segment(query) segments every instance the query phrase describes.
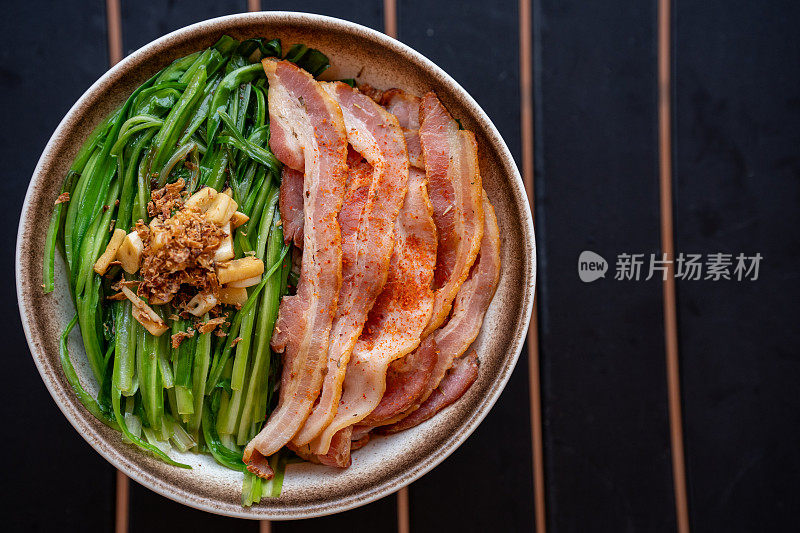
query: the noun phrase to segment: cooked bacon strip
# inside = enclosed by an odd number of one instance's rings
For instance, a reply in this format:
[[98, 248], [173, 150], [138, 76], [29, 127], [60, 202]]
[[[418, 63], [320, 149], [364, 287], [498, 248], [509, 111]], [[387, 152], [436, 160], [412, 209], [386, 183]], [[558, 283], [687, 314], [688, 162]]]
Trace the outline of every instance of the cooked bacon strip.
[[[399, 89], [393, 88], [385, 92], [370, 94], [391, 113], [396, 116], [403, 129], [409, 156], [409, 161], [411, 165], [424, 170], [424, 163], [419, 135], [420, 121], [419, 117], [421, 98]], [[372, 93], [376, 90], [366, 84], [366, 89]]]
[[371, 436], [368, 432], [361, 437], [357, 439], [351, 437], [350, 450], [351, 452], [356, 450], [364, 446], [368, 443], [371, 438]]
[[416, 351], [402, 359], [393, 362], [388, 369], [386, 390], [379, 404], [361, 423], [368, 426], [390, 425], [398, 423], [421, 407], [440, 383], [455, 359], [463, 354], [479, 333], [485, 313], [495, 293], [500, 273], [500, 250], [499, 231], [494, 210], [483, 190], [482, 203], [485, 214], [484, 229], [479, 258], [474, 264], [469, 277], [462, 285], [456, 298], [451, 318], [447, 324], [428, 337]]
[[386, 389], [377, 406], [361, 423], [375, 426], [391, 423], [402, 418], [415, 402], [425, 391], [431, 381], [431, 376], [438, 360], [438, 349], [433, 336], [429, 336], [415, 351], [393, 362], [386, 371]]
[[[331, 443], [329, 451], [324, 455], [319, 455], [309, 452], [309, 445], [298, 446], [292, 443], [288, 443], [288, 447], [304, 460], [317, 464], [342, 468], [346, 468], [350, 466], [351, 462], [351, 435], [353, 430], [351, 426], [337, 433]], [[370, 439], [367, 435], [366, 442], [363, 437], [361, 447]]]
[[388, 419], [384, 424], [397, 422], [417, 410], [437, 388], [455, 359], [461, 356], [468, 348], [479, 334], [485, 314], [493, 298], [500, 277], [500, 246], [499, 229], [493, 207], [483, 190], [484, 230], [479, 257], [473, 266], [468, 279], [463, 283], [455, 300], [452, 314], [447, 324], [432, 334], [438, 349], [437, 360], [426, 384], [414, 402], [401, 414]]
[[375, 101], [375, 102], [380, 103], [381, 98], [384, 92], [366, 83], [358, 84], [359, 91], [366, 95]]
[[422, 336], [427, 336], [441, 326], [450, 313], [452, 302], [467, 277], [480, 248], [484, 224], [481, 177], [479, 172], [475, 136], [470, 132], [459, 129], [458, 125], [434, 94], [430, 91], [422, 99], [420, 107], [421, 123], [420, 134], [434, 216], [438, 234], [437, 263], [434, 279], [436, 291], [432, 317]]
[[[318, 93], [322, 89], [313, 79], [309, 79], [298, 72], [302, 70], [286, 61], [278, 61], [273, 58], [261, 60], [270, 83], [268, 98], [268, 105], [270, 120], [270, 131], [269, 146], [276, 157], [286, 166], [297, 171], [304, 173], [306, 162], [317, 163], [306, 156], [306, 141], [311, 140], [309, 136], [316, 133], [313, 126], [309, 128], [309, 116], [317, 114], [334, 114], [332, 104], [315, 94], [309, 101], [305, 96], [311, 93], [311, 84], [315, 84], [313, 91]], [[279, 80], [278, 84], [272, 85], [271, 79]]]
[[[304, 249], [301, 272], [296, 295], [282, 298], [272, 341], [273, 350], [284, 353], [279, 403], [262, 430], [244, 449], [244, 462], [250, 465], [276, 452], [294, 436], [306, 420], [321, 388], [328, 346], [329, 334], [341, 284], [341, 237], [337, 217], [342, 205], [346, 174], [347, 140], [342, 113], [338, 105], [308, 73], [288, 62], [265, 59], [263, 63], [270, 87], [269, 106], [271, 129], [270, 148], [285, 164], [297, 170], [304, 169]], [[302, 160], [297, 157], [297, 150], [302, 154]]]
[[[386, 101], [387, 110], [397, 112], [403, 124], [414, 126], [416, 129], [401, 128], [405, 139], [409, 162], [411, 166], [424, 170], [424, 161], [419, 133], [419, 106], [421, 99], [397, 89], [392, 89], [386, 93], [390, 96], [383, 99], [380, 92], [368, 85], [362, 85], [359, 90], [377, 102]], [[293, 170], [288, 167], [284, 167], [279, 199], [279, 204], [282, 220], [285, 243], [294, 242], [295, 246], [302, 247], [303, 235], [303, 197], [302, 173]]]
[[395, 424], [380, 428], [379, 433], [384, 434], [395, 433], [415, 426], [431, 418], [439, 411], [455, 402], [465, 393], [478, 377], [479, 364], [476, 352], [472, 349], [467, 355], [457, 358], [439, 385], [422, 405], [408, 416]]
[[484, 232], [478, 259], [474, 264], [469, 277], [462, 285], [455, 299], [452, 315], [446, 325], [437, 330], [434, 335], [439, 350], [437, 363], [431, 375], [431, 380], [427, 389], [418, 400], [424, 401], [439, 383], [456, 358], [462, 355], [479, 334], [485, 314], [493, 298], [500, 277], [500, 246], [499, 229], [494, 209], [483, 190]]
[[373, 428], [367, 425], [357, 424], [353, 426], [353, 431], [351, 437], [351, 441], [357, 441], [369, 436], [369, 435]]
[[419, 97], [396, 88], [392, 88], [382, 93], [380, 100], [380, 104], [386, 108], [391, 113], [397, 117], [400, 124], [404, 129], [416, 130], [420, 129], [420, 108], [421, 100]]
[[359, 154], [350, 148], [348, 155], [348, 163], [349, 171], [343, 205], [339, 215], [339, 223], [342, 235], [342, 265], [343, 281], [337, 306], [337, 311], [331, 331], [326, 374], [320, 399], [303, 427], [294, 438], [292, 444], [297, 448], [309, 449], [305, 441], [308, 424], [318, 425], [320, 420], [314, 421], [315, 413], [318, 420], [322, 415], [322, 397], [327, 389], [328, 395], [332, 394], [330, 381], [338, 370], [335, 366], [337, 361], [331, 360], [331, 356], [335, 356], [334, 346], [337, 321], [341, 320], [339, 314], [345, 303], [343, 297], [349, 285], [345, 280], [355, 278], [359, 250], [358, 233], [360, 222], [369, 198], [373, 172], [372, 166]]
[[322, 464], [318, 456], [312, 453], [308, 450], [308, 446], [296, 446], [290, 442], [285, 446], [292, 451], [299, 457], [304, 460], [316, 464]]
[[415, 167], [424, 170], [424, 160], [421, 143], [418, 130], [403, 129], [403, 133], [405, 138], [408, 153], [409, 163]]
[[272, 479], [274, 476], [274, 472], [269, 464], [267, 457], [258, 453], [254, 453], [251, 459], [248, 461], [246, 466], [247, 470], [261, 478], [266, 479]]
[[[319, 454], [328, 453], [332, 437], [340, 431], [365, 419], [381, 402], [381, 398], [391, 398], [389, 391], [396, 391], [396, 387], [387, 387], [387, 369], [391, 362], [412, 352], [419, 344], [420, 334], [429, 320], [433, 302], [432, 281], [436, 250], [436, 237], [427, 190], [425, 177], [419, 170], [411, 169], [407, 195], [394, 229], [395, 243], [387, 284], [369, 314], [368, 321], [354, 348], [345, 376], [344, 389], [335, 418], [312, 444], [312, 451]], [[424, 374], [424, 367], [429, 374], [436, 361], [435, 350], [431, 347], [413, 360], [413, 364], [407, 365], [409, 371]], [[424, 384], [428, 377], [422, 374], [418, 381]], [[411, 402], [419, 395], [411, 394]], [[415, 381], [403, 378], [402, 383]], [[392, 375], [390, 371], [388, 379], [391, 383]]]
[[283, 168], [279, 196], [279, 206], [285, 243], [293, 242], [295, 246], [302, 248], [303, 244], [303, 228], [304, 224], [303, 173], [292, 169], [287, 166]]
[[352, 425], [337, 433], [333, 439], [328, 453], [317, 457], [321, 464], [343, 468], [350, 466], [351, 462], [351, 443]]
[[[303, 247], [303, 226], [304, 222], [303, 209], [303, 174], [287, 167], [283, 167], [279, 198], [279, 207], [281, 215], [285, 243], [293, 242], [296, 247]], [[409, 165], [424, 170], [424, 162], [418, 130], [402, 129], [405, 139], [408, 153]]]
[[367, 315], [386, 284], [394, 243], [391, 236], [408, 187], [409, 165], [403, 134], [396, 118], [373, 100], [345, 83], [331, 82], [322, 85], [328, 94], [339, 103], [343, 114], [349, 142], [371, 167], [371, 172], [362, 174], [362, 180], [356, 178], [352, 188], [360, 201], [355, 202], [346, 198], [339, 220], [343, 235], [352, 235], [343, 240], [342, 284], [330, 336], [327, 371], [318, 403], [293, 442], [299, 445], [306, 444], [319, 435], [335, 416], [350, 355], [367, 319]]

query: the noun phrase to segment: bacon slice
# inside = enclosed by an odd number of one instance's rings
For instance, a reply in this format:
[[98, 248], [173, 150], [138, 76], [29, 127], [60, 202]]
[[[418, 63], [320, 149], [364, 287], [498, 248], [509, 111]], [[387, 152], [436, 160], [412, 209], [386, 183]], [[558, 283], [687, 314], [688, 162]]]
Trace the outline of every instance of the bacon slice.
[[438, 385], [452, 364], [454, 359], [462, 355], [479, 334], [485, 314], [493, 298], [500, 277], [500, 246], [499, 229], [493, 207], [483, 190], [484, 231], [478, 259], [474, 264], [469, 277], [462, 285], [455, 300], [451, 316], [447, 324], [436, 331], [434, 335], [438, 349], [438, 358], [427, 388], [417, 401], [424, 401]]
[[[411, 169], [408, 190], [394, 230], [395, 244], [387, 283], [369, 314], [368, 322], [354, 348], [345, 374], [344, 389], [335, 418], [311, 444], [311, 450], [318, 454], [328, 453], [333, 438], [342, 430], [364, 420], [381, 402], [387, 384], [387, 368], [391, 362], [410, 353], [418, 346], [421, 333], [429, 319], [433, 302], [431, 284], [436, 254], [436, 232], [432, 217], [432, 208], [428, 197], [425, 177], [419, 170]], [[436, 362], [435, 352], [428, 353], [428, 373]], [[419, 369], [422, 365], [410, 365], [410, 370]]]
[[351, 443], [352, 425], [337, 433], [332, 441], [328, 454], [317, 456], [321, 464], [343, 468], [350, 466], [351, 462]]
[[368, 443], [371, 438], [371, 434], [367, 433], [358, 439], [351, 437], [350, 450], [351, 452], [356, 450], [364, 446]]
[[303, 206], [304, 202], [303, 195], [303, 173], [292, 169], [287, 166], [282, 169], [282, 179], [279, 194], [279, 208], [281, 216], [285, 243], [293, 242], [297, 246], [302, 248], [303, 242], [304, 211]]
[[481, 177], [479, 172], [475, 137], [471, 132], [460, 130], [457, 123], [443, 106], [434, 93], [429, 92], [422, 99], [420, 106], [421, 123], [420, 135], [434, 216], [438, 234], [437, 263], [434, 279], [436, 290], [433, 315], [423, 334], [423, 338], [441, 326], [450, 313], [452, 302], [467, 277], [480, 248], [484, 224]]
[[[313, 455], [308, 446], [308, 441], [317, 435], [307, 436], [309, 425], [318, 426], [321, 422], [321, 417], [325, 416], [323, 404], [331, 404], [334, 384], [330, 382], [338, 371], [337, 362], [331, 357], [342, 356], [334, 346], [334, 340], [338, 322], [339, 329], [344, 325], [338, 312], [344, 308], [345, 279], [353, 279], [357, 265], [358, 249], [358, 229], [370, 192], [373, 169], [355, 150], [349, 149], [348, 159], [349, 173], [343, 207], [339, 214], [339, 222], [342, 234], [342, 263], [343, 283], [331, 332], [326, 372], [321, 395], [304, 425], [292, 441], [294, 448], [302, 449], [305, 453]], [[323, 402], [326, 391], [329, 397], [327, 401]], [[318, 458], [319, 463], [325, 460], [323, 455]]]
[[411, 130], [419, 130], [421, 122], [420, 119], [420, 109], [421, 99], [419, 97], [396, 88], [392, 88], [382, 93], [380, 100], [380, 104], [386, 108], [391, 113], [397, 117], [401, 127]]
[[301, 272], [296, 295], [282, 298], [272, 342], [273, 349], [284, 354], [279, 403], [262, 430], [244, 449], [245, 464], [256, 464], [260, 459], [275, 453], [293, 437], [306, 420], [321, 388], [328, 346], [329, 334], [341, 284], [341, 237], [337, 217], [342, 205], [346, 175], [347, 139], [342, 113], [338, 105], [308, 73], [288, 62], [266, 59], [262, 62], [270, 85], [269, 108], [272, 134], [269, 147], [290, 168], [304, 171], [304, 249]]
[[424, 170], [424, 160], [421, 143], [418, 130], [403, 129], [403, 133], [405, 138], [408, 153], [409, 163], [415, 167]]
[[[337, 433], [332, 440], [328, 453], [322, 455], [318, 455], [311, 452], [308, 445], [298, 446], [293, 443], [290, 443], [286, 446], [293, 451], [300, 457], [305, 460], [313, 463], [342, 468], [346, 468], [350, 466], [351, 462], [351, 435], [353, 431], [352, 425]], [[361, 437], [362, 447], [369, 439], [368, 434], [365, 438]]]
[[402, 418], [418, 398], [424, 394], [431, 381], [431, 376], [438, 360], [438, 350], [433, 336], [429, 336], [415, 351], [391, 363], [386, 374], [386, 388], [378, 406], [361, 422], [374, 427], [389, 423]]
[[[295, 246], [302, 248], [303, 244], [303, 226], [304, 222], [303, 207], [303, 174], [288, 167], [284, 167], [282, 174], [282, 179], [279, 198], [279, 207], [282, 219], [284, 239], [287, 244], [293, 242]], [[408, 155], [409, 165], [424, 170], [424, 162], [418, 130], [410, 130], [402, 128], [403, 135], [405, 139]]]
[[462, 355], [479, 334], [485, 314], [493, 298], [500, 277], [500, 246], [499, 229], [493, 207], [483, 190], [484, 229], [479, 258], [473, 265], [468, 279], [463, 283], [455, 300], [451, 316], [447, 324], [432, 334], [428, 339], [434, 338], [437, 347], [436, 360], [432, 370], [416, 398], [409, 403], [403, 412], [397, 412], [392, 416], [386, 417], [380, 425], [388, 425], [396, 423], [411, 415], [422, 406], [438, 386], [455, 359]]
[[297, 445], [306, 444], [320, 434], [336, 415], [350, 355], [367, 319], [367, 315], [386, 284], [394, 243], [391, 236], [408, 187], [409, 165], [404, 138], [396, 117], [361, 92], [342, 82], [323, 83], [323, 88], [341, 107], [350, 145], [365, 159], [371, 172], [356, 173], [339, 217], [343, 235], [342, 283], [335, 316], [331, 330], [326, 374], [319, 400], [305, 424], [292, 441]]
[[367, 85], [367, 90], [371, 92], [371, 96], [375, 99], [391, 113], [397, 117], [405, 137], [410, 165], [424, 170], [424, 162], [419, 134], [420, 122], [419, 118], [421, 98], [401, 90], [394, 88], [382, 93], [376, 93], [374, 89]]
[[380, 103], [381, 98], [383, 94], [383, 91], [365, 83], [363, 83], [358, 85], [358, 90], [372, 99], [377, 103]]
[[264, 479], [272, 479], [274, 476], [274, 472], [269, 464], [267, 457], [256, 453], [251, 458], [250, 462], [247, 463], [246, 467], [248, 471]]
[[395, 424], [380, 428], [379, 433], [384, 434], [395, 433], [415, 426], [431, 418], [439, 411], [455, 402], [465, 393], [478, 377], [479, 369], [479, 364], [476, 352], [472, 349], [467, 355], [455, 359], [453, 365], [442, 380], [439, 385], [422, 405], [408, 416]]
[[351, 441], [357, 441], [362, 439], [365, 437], [369, 436], [370, 432], [372, 431], [372, 427], [359, 424], [353, 425], [353, 432], [351, 436]]

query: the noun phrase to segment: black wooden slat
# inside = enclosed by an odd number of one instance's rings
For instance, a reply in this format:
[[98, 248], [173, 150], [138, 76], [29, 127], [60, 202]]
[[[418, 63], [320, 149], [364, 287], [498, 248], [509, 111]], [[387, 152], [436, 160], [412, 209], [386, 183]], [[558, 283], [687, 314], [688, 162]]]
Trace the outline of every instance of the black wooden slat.
[[521, 162], [520, 141], [519, 54], [518, 25], [518, 2], [511, 0], [497, 0], [466, 2], [451, 0], [437, 2], [433, 5], [423, 0], [398, 0], [398, 39], [420, 52], [446, 71], [473, 96], [497, 127], [516, 160]]
[[358, 531], [372, 531], [384, 533], [392, 533], [397, 531], [396, 504], [396, 495], [391, 495], [377, 501], [352, 510], [323, 517], [292, 521], [271, 522], [272, 531], [278, 533], [292, 533], [303, 532], [316, 533], [320, 532], [339, 533], [352, 533]]
[[338, 0], [334, 2], [327, 0], [285, 0], [277, 1], [261, 0], [262, 10], [280, 10], [302, 12], [322, 15], [339, 18], [378, 30], [383, 32], [383, 0]]
[[675, 176], [676, 252], [759, 254], [763, 255], [758, 281], [682, 281], [678, 283], [679, 327], [691, 520], [695, 531], [785, 531], [797, 528], [800, 493], [795, 485], [800, 474], [797, 444], [800, 439], [800, 356], [798, 265], [800, 261], [800, 151], [800, 35], [797, 31], [800, 7], [793, 1], [761, 3], [716, 0], [699, 3], [680, 2], [675, 5]]
[[73, 103], [107, 68], [105, 16], [102, 9], [82, 9], [70, 2], [55, 3], [34, 0], [4, 5], [0, 26], [3, 43], [0, 53], [0, 90], [2, 121], [0, 132], [0, 159], [5, 167], [0, 184], [0, 219], [5, 230], [0, 233], [0, 247], [4, 252], [0, 270], [4, 281], [0, 293], [4, 305], [0, 309], [0, 328], [4, 344], [4, 384], [0, 391], [0, 416], [5, 421], [3, 483], [4, 529], [11, 530], [46, 531], [56, 524], [61, 531], [105, 531], [113, 525], [114, 469], [80, 437], [63, 416], [46, 390], [31, 358], [20, 324], [13, 283], [14, 265], [13, 253], [21, 205], [33, 169], [50, 135]]
[[254, 533], [258, 532], [258, 522], [226, 517], [197, 510], [163, 497], [131, 480], [130, 485], [129, 519], [131, 532], [160, 532], [191, 531], [195, 532], [206, 531], [243, 532]]
[[246, 0], [179, 0], [168, 2], [157, 2], [123, 1], [121, 13], [122, 21], [123, 52], [128, 54], [155, 39], [180, 28], [204, 20], [225, 15], [246, 11], [247, 5]]
[[[173, 2], [122, 2], [123, 39], [125, 53], [130, 53], [158, 37], [187, 25], [210, 18], [247, 11], [247, 0], [182, 0]], [[335, 2], [326, 2], [322, 0], [301, 0], [289, 2], [283, 1], [279, 2], [262, 0], [261, 5], [263, 10], [279, 11], [283, 10], [313, 13], [342, 18], [378, 29], [382, 29], [382, 0], [361, 1], [357, 0], [343, 0]]]
[[[651, 253], [660, 251], [657, 153], [656, 2], [534, 0], [537, 230], [539, 249], [538, 294], [541, 344], [548, 521], [550, 531], [672, 531], [675, 527], [667, 419], [661, 281], [614, 281], [617, 253]], [[577, 277], [577, 260], [583, 249], [597, 252], [610, 263], [606, 277], [587, 285]]]
[[[411, 529], [414, 533], [429, 531], [530, 531], [533, 527], [533, 495], [531, 471], [531, 438], [528, 409], [527, 364], [524, 352], [508, 385], [495, 406], [473, 435], [448, 459], [409, 487]], [[398, 2], [398, 38], [435, 62], [464, 86], [483, 108], [499, 129], [515, 157], [520, 160], [518, 5], [514, 0], [463, 3], [452, 0], [434, 3], [416, 0]]]

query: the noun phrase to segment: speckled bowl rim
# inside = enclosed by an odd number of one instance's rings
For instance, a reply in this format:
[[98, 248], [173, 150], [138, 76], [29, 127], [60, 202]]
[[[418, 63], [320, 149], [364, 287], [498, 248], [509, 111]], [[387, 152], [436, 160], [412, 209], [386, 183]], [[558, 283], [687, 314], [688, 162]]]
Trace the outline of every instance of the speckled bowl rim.
[[76, 410], [58, 398], [67, 386], [45, 373], [44, 362], [46, 356], [33, 339], [31, 314], [36, 312], [31, 306], [33, 300], [26, 297], [22, 281], [22, 269], [29, 265], [22, 257], [24, 230], [30, 226], [31, 200], [37, 187], [44, 179], [43, 170], [57, 145], [63, 143], [73, 121], [85, 111], [95, 93], [100, 92], [131, 69], [143, 63], [153, 54], [167, 50], [189, 38], [193, 32], [238, 23], [275, 23], [318, 24], [324, 28], [347, 32], [358, 38], [365, 38], [400, 55], [429, 72], [441, 83], [456, 93], [472, 113], [502, 160], [516, 205], [523, 205], [521, 225], [529, 260], [524, 262], [526, 283], [522, 297], [522, 322], [529, 323], [534, 298], [536, 251], [532, 218], [524, 186], [512, 156], [496, 127], [477, 103], [457, 82], [431, 61], [409, 47], [377, 31], [348, 21], [316, 14], [277, 11], [239, 14], [206, 20], [172, 32], [144, 46], [124, 59], [98, 79], [79, 99], [61, 121], [46, 146], [34, 172], [24, 200], [17, 238], [15, 271], [18, 301], [23, 327], [35, 364], [53, 399], [75, 429], [102, 456], [129, 477], [163, 496], [198, 509], [227, 516], [254, 519], [299, 519], [342, 512], [371, 502], [390, 494], [418, 479], [448, 457], [477, 427], [492, 408], [509, 379], [519, 357], [527, 331], [527, 326], [517, 330], [500, 373], [494, 377], [489, 391], [458, 433], [446, 440], [433, 452], [417, 458], [407, 470], [399, 472], [380, 484], [324, 505], [295, 508], [271, 508], [263, 505], [246, 508], [195, 498], [191, 491], [149, 475], [124, 458], [115, 444], [109, 442], [85, 421], [93, 415], [84, 410]]

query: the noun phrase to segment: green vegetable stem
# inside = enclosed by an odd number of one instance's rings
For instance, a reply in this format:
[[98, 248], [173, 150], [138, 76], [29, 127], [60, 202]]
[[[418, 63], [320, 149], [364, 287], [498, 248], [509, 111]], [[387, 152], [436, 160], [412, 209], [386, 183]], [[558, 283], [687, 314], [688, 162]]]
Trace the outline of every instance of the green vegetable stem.
[[[213, 47], [179, 58], [134, 90], [121, 107], [100, 123], [85, 140], [66, 175], [46, 233], [43, 269], [43, 292], [55, 291], [57, 249], [63, 255], [68, 291], [77, 312], [60, 337], [60, 359], [65, 378], [82, 405], [99, 420], [122, 432], [122, 439], [170, 465], [190, 469], [172, 453], [208, 453], [220, 464], [243, 474], [242, 503], [247, 506], [280, 494], [287, 456], [283, 451], [270, 459], [276, 478], [266, 482], [246, 471], [240, 448], [258, 433], [270, 411], [279, 381], [279, 359], [269, 348], [281, 298], [287, 294], [291, 247], [285, 246], [277, 204], [282, 166], [269, 148], [268, 85], [260, 60], [266, 57], [284, 57], [317, 76], [330, 66], [325, 54], [297, 43], [284, 55], [280, 40], [252, 39], [241, 41], [223, 35]], [[213, 332], [200, 333], [197, 325], [210, 319], [209, 313], [198, 319], [169, 304], [151, 306], [170, 329], [157, 338], [134, 318], [132, 301], [108, 299], [119, 291], [112, 282], [120, 277], [120, 267], [112, 265], [103, 277], [94, 271], [95, 263], [106, 248], [116, 228], [130, 233], [139, 220], [147, 224], [151, 191], [182, 178], [189, 194], [206, 185], [220, 191], [230, 186], [239, 210], [250, 220], [233, 231], [235, 257], [251, 254], [263, 260], [266, 269], [259, 284], [249, 288], [247, 301], [238, 309], [224, 308], [226, 323]], [[68, 336], [77, 323], [94, 383], [82, 383], [68, 353]], [[182, 340], [173, 347], [172, 337]]]

